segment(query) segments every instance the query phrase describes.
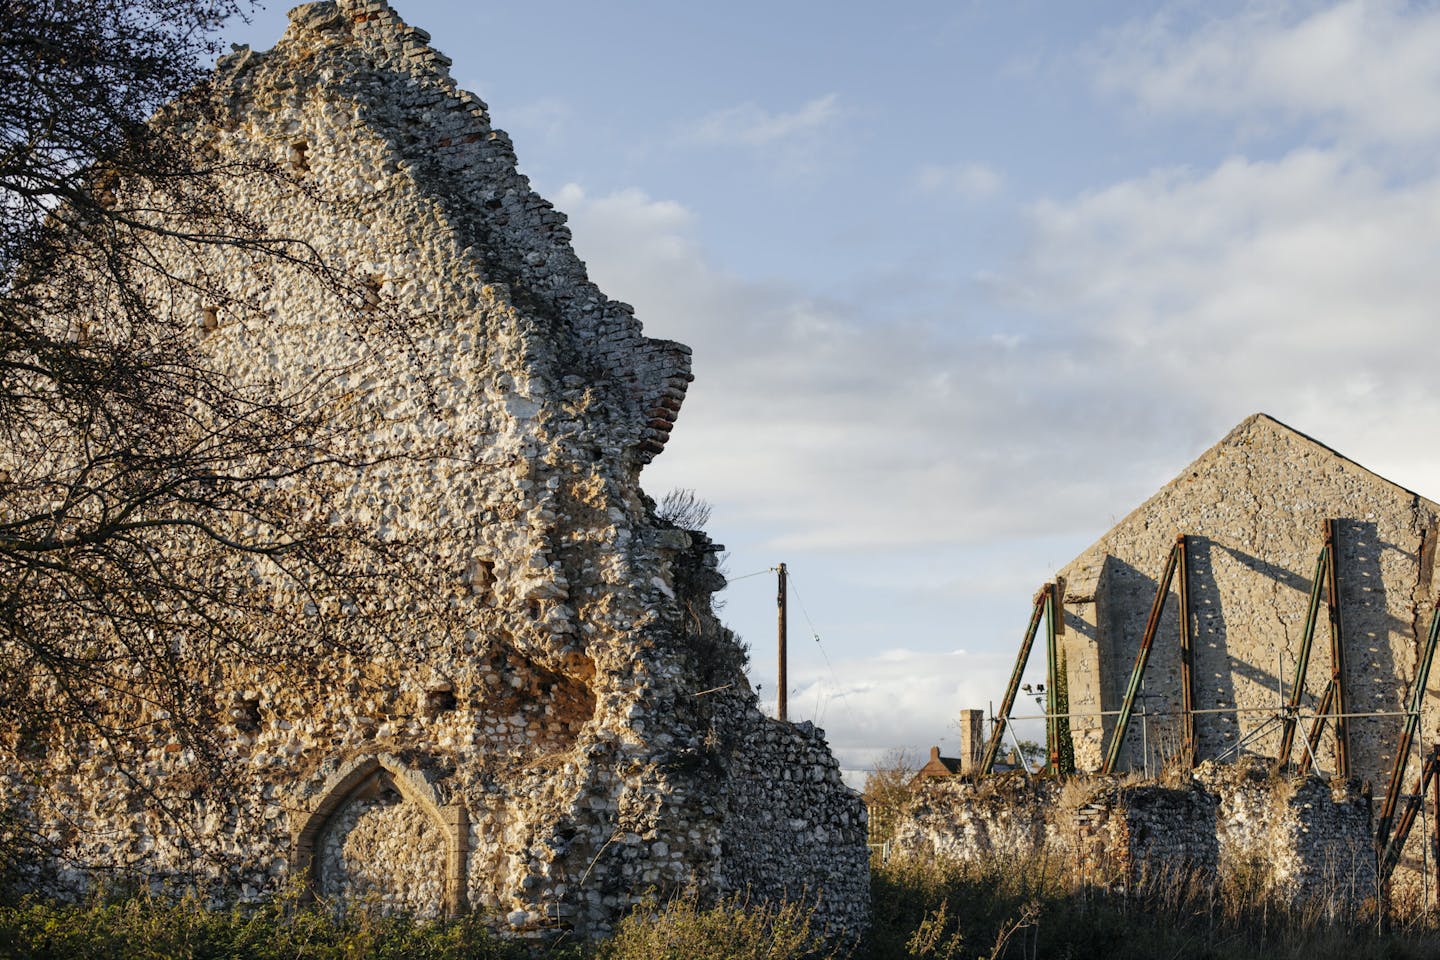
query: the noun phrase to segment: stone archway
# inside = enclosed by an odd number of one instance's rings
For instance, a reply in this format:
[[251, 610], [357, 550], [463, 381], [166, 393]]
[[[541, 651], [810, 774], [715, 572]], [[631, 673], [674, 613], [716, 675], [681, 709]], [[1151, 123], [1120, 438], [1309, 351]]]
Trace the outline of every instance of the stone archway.
[[420, 916], [454, 916], [465, 910], [468, 824], [463, 805], [442, 805], [433, 786], [392, 756], [380, 755], [352, 760], [329, 779], [309, 811], [296, 818], [293, 846], [293, 863], [296, 875], [303, 878], [309, 894], [343, 903], [355, 901], [373, 903], [383, 912], [405, 912]]

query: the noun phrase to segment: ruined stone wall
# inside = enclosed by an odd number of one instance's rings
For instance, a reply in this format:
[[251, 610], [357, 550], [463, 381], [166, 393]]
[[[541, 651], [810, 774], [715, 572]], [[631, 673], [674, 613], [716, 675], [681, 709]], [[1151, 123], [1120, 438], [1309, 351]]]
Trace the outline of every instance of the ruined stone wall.
[[[761, 898], [821, 903], [833, 897], [843, 902], [868, 899], [869, 860], [865, 815], [848, 802], [837, 803], [840, 775], [830, 757], [821, 731], [807, 721], [792, 725], [766, 719], [763, 734], [751, 738], [732, 771], [733, 785], [730, 814], [734, 830], [725, 838], [718, 868], [727, 878], [749, 877], [749, 890]], [[833, 851], [836, 861], [829, 868], [839, 878], [823, 888], [801, 875], [772, 871], [770, 866], [792, 856], [798, 838], [802, 845]]]
[[[1115, 720], [1100, 713], [1119, 709], [1167, 555], [1179, 534], [1188, 534], [1196, 707], [1199, 759], [1212, 758], [1238, 747], [1240, 754], [1275, 757], [1279, 745], [1278, 706], [1290, 692], [1325, 518], [1338, 519], [1339, 575], [1349, 709], [1356, 713], [1405, 710], [1433, 600], [1433, 558], [1439, 508], [1266, 416], [1251, 417], [1058, 574], [1064, 589], [1064, 646], [1077, 767], [1099, 769]], [[1146, 710], [1172, 714], [1181, 707], [1177, 591], [1172, 588], [1145, 676]], [[1401, 717], [1356, 717], [1349, 722], [1351, 773], [1384, 791], [1402, 721]], [[1330, 675], [1329, 631], [1322, 606], [1306, 683], [1305, 711], [1312, 712]], [[1151, 766], [1180, 750], [1179, 726], [1173, 719], [1150, 719]], [[1142, 766], [1139, 717], [1132, 719], [1122, 766]], [[1440, 703], [1433, 686], [1425, 704], [1425, 730], [1440, 732]], [[1327, 736], [1317, 758], [1321, 771], [1334, 772], [1333, 736]]]
[[1317, 778], [1302, 781], [1272, 780], [1262, 764], [1233, 765], [1204, 764], [1191, 779], [1170, 787], [1153, 782], [1134, 784], [1117, 777], [1027, 781], [1015, 775], [972, 782], [957, 778], [925, 780], [896, 831], [892, 855], [986, 863], [1045, 864], [1095, 885], [1131, 887], [1193, 877], [1227, 886], [1239, 893], [1270, 893], [1290, 900], [1326, 898], [1336, 904], [1357, 904], [1376, 893], [1368, 801], [1350, 788], [1333, 789]]
[[[234, 201], [281, 236], [299, 238], [368, 293], [357, 302], [309, 271], [219, 248], [188, 268], [224, 279], [246, 311], [198, 301], [184, 305], [215, 362], [244, 382], [327, 409], [364, 409], [367, 430], [350, 441], [371, 463], [334, 469], [334, 496], [314, 513], [365, 524], [380, 541], [412, 546], [379, 615], [363, 617], [322, 597], [294, 601], [293, 616], [342, 624], [346, 645], [306, 654], [256, 645], [284, 670], [215, 663], [216, 737], [226, 764], [222, 791], [186, 745], [159, 739], [136, 755], [115, 756], [80, 739], [13, 760], [0, 775], [0, 799], [25, 812], [59, 852], [26, 880], [34, 890], [76, 896], [107, 874], [170, 891], [198, 887], [221, 902], [265, 897], [296, 881], [340, 907], [363, 905], [430, 916], [477, 908], [515, 934], [562, 928], [599, 935], [647, 891], [697, 886], [704, 894], [808, 890], [820, 895], [823, 922], [854, 932], [869, 910], [863, 812], [818, 733], [764, 720], [743, 674], [743, 650], [711, 613], [717, 546], [657, 519], [639, 484], [640, 468], [662, 450], [690, 380], [687, 347], [645, 338], [630, 308], [596, 290], [570, 247], [563, 216], [529, 189], [504, 133], [491, 127], [484, 103], [449, 79], [446, 59], [383, 2], [344, 0], [298, 7], [286, 35], [272, 52], [237, 51], [219, 65], [234, 119], [214, 136], [217, 153], [277, 160], [296, 176], [248, 186]], [[370, 312], [403, 319], [403, 336], [360, 336]]]

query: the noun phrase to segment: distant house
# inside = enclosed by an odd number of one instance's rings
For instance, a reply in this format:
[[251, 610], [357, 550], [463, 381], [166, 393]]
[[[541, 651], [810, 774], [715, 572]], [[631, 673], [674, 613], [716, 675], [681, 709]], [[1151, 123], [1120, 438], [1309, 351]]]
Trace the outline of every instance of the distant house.
[[979, 767], [986, 741], [984, 735], [984, 712], [977, 709], [961, 710], [958, 723], [960, 734], [960, 757], [942, 757], [938, 745], [931, 748], [929, 761], [912, 777], [912, 783], [926, 778], [952, 776], [973, 771]]
[[944, 777], [957, 775], [963, 772], [963, 764], [961, 758], [949, 757], [941, 757], [939, 746], [931, 746], [929, 761], [917, 771], [912, 782], [935, 777]]

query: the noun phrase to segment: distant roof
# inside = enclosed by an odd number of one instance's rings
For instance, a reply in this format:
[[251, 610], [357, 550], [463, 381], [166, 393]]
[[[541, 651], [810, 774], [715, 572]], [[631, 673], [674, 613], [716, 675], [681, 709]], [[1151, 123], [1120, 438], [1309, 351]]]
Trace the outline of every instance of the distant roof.
[[916, 773], [914, 779], [956, 775], [963, 773], [963, 765], [960, 758], [944, 757], [940, 756], [938, 746], [933, 746], [931, 750], [929, 761]]

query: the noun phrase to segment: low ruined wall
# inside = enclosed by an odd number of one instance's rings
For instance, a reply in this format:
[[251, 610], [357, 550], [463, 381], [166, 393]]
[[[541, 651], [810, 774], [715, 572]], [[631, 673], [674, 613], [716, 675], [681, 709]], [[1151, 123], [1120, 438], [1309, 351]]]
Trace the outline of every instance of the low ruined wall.
[[1204, 765], [1189, 779], [1173, 786], [1103, 777], [1027, 781], [1017, 775], [972, 782], [953, 777], [925, 781], [896, 829], [892, 855], [976, 862], [1043, 860], [1069, 869], [1074, 877], [1102, 886], [1130, 886], [1160, 881], [1177, 874], [1199, 875], [1247, 892], [1270, 893], [1289, 899], [1316, 898], [1352, 903], [1375, 895], [1375, 875], [1369, 803], [1352, 784], [1334, 787], [1314, 777], [1305, 781], [1269, 779], [1260, 765]]
[[[839, 768], [826, 745], [822, 731], [807, 722], [792, 725], [754, 715], [756, 731], [739, 752], [729, 782], [728, 832], [719, 867], [724, 889], [765, 899], [818, 902], [823, 922], [837, 929], [861, 929], [868, 923], [869, 881], [865, 808], [858, 796], [842, 788]], [[817, 883], [818, 878], [828, 878], [823, 890]]]

